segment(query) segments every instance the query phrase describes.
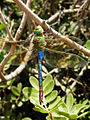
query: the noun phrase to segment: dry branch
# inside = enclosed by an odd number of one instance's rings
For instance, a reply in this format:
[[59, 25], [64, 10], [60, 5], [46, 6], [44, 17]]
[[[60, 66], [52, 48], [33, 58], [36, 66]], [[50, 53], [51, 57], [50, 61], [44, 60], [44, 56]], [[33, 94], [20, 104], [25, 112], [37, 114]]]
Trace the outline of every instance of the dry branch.
[[71, 47], [78, 50], [79, 51], [83, 52], [85, 55], [90, 56], [90, 50], [89, 50], [75, 42], [74, 42], [70, 39], [65, 36], [62, 35], [49, 26], [46, 22], [39, 17], [34, 13], [30, 10], [32, 9], [30, 9], [20, 0], [14, 0], [15, 2], [27, 15], [38, 24], [42, 26], [45, 30], [52, 33], [56, 38], [60, 38], [61, 42], [62, 41]]
[[[3, 60], [0, 65], [0, 75], [1, 73], [0, 78], [2, 79], [3, 78], [2, 75], [4, 76], [2, 72], [3, 72], [4, 67], [10, 58], [13, 54], [15, 50], [16, 46], [16, 42], [15, 44], [12, 44], [10, 51], [8, 54]], [[19, 27], [15, 36], [15, 39], [17, 42], [20, 37], [24, 28], [27, 18], [26, 14], [24, 13], [21, 23]], [[29, 7], [30, 5], [31, 0], [27, 0], [26, 6]], [[23, 69], [20, 70], [21, 66], [20, 68], [17, 68], [16, 72], [17, 74], [17, 70], [22, 71]], [[6, 77], [5, 77], [6, 79], [8, 78]], [[5, 81], [5, 79], [2, 80]], [[20, 73], [19, 71], [18, 73]], [[3, 20], [3, 22], [4, 22], [4, 21]], [[6, 28], [7, 30], [7, 27]], [[10, 34], [10, 33], [9, 32], [9, 34]], [[15, 76], [14, 75], [14, 77], [15, 77]]]
[[65, 13], [66, 14], [67, 13], [71, 13], [78, 12], [80, 10], [78, 9], [65, 9], [67, 10], [60, 11], [51, 16], [47, 21], [47, 23], [49, 23], [53, 21], [55, 19], [60, 15], [60, 16], [64, 14]]
[[4, 24], [6, 29], [9, 36], [10, 40], [14, 40], [12, 35], [8, 27], [8, 25], [4, 18], [3, 14], [2, 13], [0, 9], [0, 15], [1, 19]]

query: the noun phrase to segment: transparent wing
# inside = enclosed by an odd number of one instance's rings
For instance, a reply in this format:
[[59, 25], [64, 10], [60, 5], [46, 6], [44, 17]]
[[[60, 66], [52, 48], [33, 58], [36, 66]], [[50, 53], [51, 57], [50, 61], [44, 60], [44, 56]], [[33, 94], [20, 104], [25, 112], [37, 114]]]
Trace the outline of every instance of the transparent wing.
[[53, 50], [45, 48], [47, 49], [45, 49], [44, 58], [47, 64], [51, 65], [49, 66], [64, 68], [70, 67], [68, 68], [78, 67], [82, 67], [88, 63], [84, 60], [84, 59], [77, 55], [72, 53], [67, 53]]

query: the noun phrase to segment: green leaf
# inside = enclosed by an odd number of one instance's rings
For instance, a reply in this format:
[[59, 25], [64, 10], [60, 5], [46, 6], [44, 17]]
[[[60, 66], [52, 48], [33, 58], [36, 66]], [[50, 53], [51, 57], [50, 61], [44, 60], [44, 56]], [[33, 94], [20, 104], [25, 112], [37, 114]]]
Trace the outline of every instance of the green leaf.
[[85, 107], [85, 106], [81, 104], [77, 104], [73, 106], [71, 110], [71, 113], [78, 114], [81, 109]]
[[31, 97], [39, 98], [39, 90], [38, 92], [35, 88], [31, 88], [30, 98]]
[[88, 112], [85, 112], [79, 115], [77, 118], [80, 118], [86, 116], [88, 114], [90, 114], [90, 111], [86, 111]]
[[59, 116], [62, 115], [68, 118], [70, 118], [70, 114], [68, 112], [57, 110], [54, 111], [57, 113], [54, 114], [52, 113], [54, 117], [57, 115]]
[[11, 90], [14, 95], [19, 96], [20, 96], [20, 94], [18, 88], [14, 86], [12, 86]]
[[0, 30], [5, 29], [5, 26], [2, 22], [0, 25]]
[[68, 109], [65, 103], [63, 101], [59, 108], [59, 111], [66, 112], [68, 112]]
[[33, 108], [34, 110], [42, 113], [48, 113], [48, 112], [43, 106], [39, 105], [35, 105], [35, 108]]
[[20, 107], [24, 104], [23, 103], [22, 101], [18, 101], [17, 104], [18, 107]]
[[14, 3], [14, 1], [12, 0], [4, 0], [9, 3]]
[[43, 95], [45, 96], [49, 94], [51, 91], [52, 93], [52, 91], [54, 88], [54, 81], [51, 81], [43, 90]]
[[66, 102], [67, 107], [69, 112], [70, 112], [73, 105], [74, 100], [73, 99], [73, 95], [71, 93], [67, 95]]
[[28, 87], [24, 87], [22, 91], [25, 97], [29, 99], [31, 92], [32, 88]]
[[21, 101], [25, 102], [28, 101], [29, 98], [28, 98], [23, 95], [22, 97], [21, 95]]
[[55, 90], [53, 91], [49, 94], [48, 95], [46, 98], [46, 102], [48, 103], [54, 100], [54, 98], [55, 100], [58, 94], [59, 93]]
[[27, 117], [26, 117], [21, 120], [33, 120], [31, 118]]
[[12, 101], [17, 99], [15, 95], [11, 94], [10, 93], [11, 100], [10, 98], [11, 103]]
[[80, 111], [83, 113], [86, 109], [90, 108], [90, 105], [84, 105], [84, 108]]
[[43, 84], [43, 89], [45, 89], [48, 84], [53, 80], [51, 75], [50, 74], [44, 79]]
[[[65, 117], [60, 117], [60, 115], [57, 117], [53, 117], [53, 120], [69, 120]], [[47, 115], [46, 120], [51, 120], [49, 116], [48, 117]]]
[[48, 109], [52, 110], [52, 111], [58, 108], [62, 103], [62, 100], [59, 95], [55, 100], [50, 103]]
[[89, 49], [90, 51], [90, 40], [88, 40], [85, 45], [87, 49]]
[[89, 102], [87, 98], [86, 100], [84, 100], [82, 104], [85, 105]]
[[18, 83], [17, 87], [19, 91], [19, 93], [21, 93], [22, 87], [22, 83]]
[[[3, 51], [0, 51], [0, 62], [5, 58], [3, 57], [7, 54], [5, 50], [1, 50]], [[1, 41], [0, 40], [0, 42], [1, 42]]]
[[39, 91], [39, 82], [35, 77], [31, 76], [29, 80], [30, 84], [37, 90]]
[[32, 102], [35, 106], [36, 102], [38, 104], [40, 104], [39, 101], [39, 91], [38, 91], [34, 88], [29, 88], [31, 89], [30, 92], [30, 97], [29, 97], [31, 104]]
[[70, 115], [70, 118], [73, 119], [77, 119], [78, 117], [78, 115], [77, 114], [74, 114]]
[[40, 105], [39, 98], [40, 97], [35, 98], [37, 97], [30, 97], [30, 102], [35, 105], [37, 104]]

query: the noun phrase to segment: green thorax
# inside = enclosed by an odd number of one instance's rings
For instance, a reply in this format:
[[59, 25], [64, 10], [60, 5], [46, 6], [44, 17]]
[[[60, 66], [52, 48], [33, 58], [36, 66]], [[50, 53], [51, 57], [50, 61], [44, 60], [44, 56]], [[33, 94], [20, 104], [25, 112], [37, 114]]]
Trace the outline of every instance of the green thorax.
[[44, 46], [46, 46], [46, 42], [44, 38], [43, 32], [43, 28], [41, 26], [37, 26], [34, 30], [34, 32], [35, 36], [33, 41], [36, 48], [46, 47]]

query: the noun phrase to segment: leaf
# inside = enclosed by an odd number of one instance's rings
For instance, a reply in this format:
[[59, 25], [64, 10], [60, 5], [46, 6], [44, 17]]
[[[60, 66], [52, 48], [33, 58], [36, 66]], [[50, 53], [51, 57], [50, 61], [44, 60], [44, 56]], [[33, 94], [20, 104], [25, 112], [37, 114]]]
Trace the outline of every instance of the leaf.
[[0, 30], [5, 29], [5, 26], [2, 22], [0, 25]]
[[31, 88], [30, 97], [32, 97], [39, 98], [39, 90], [38, 92], [35, 88]]
[[12, 86], [11, 90], [14, 95], [19, 96], [20, 96], [20, 94], [18, 88], [14, 86]]
[[73, 106], [71, 110], [71, 113], [78, 114], [81, 109], [85, 107], [85, 106], [81, 104], [77, 104]]
[[66, 112], [68, 112], [68, 110], [66, 105], [63, 101], [59, 108], [59, 111]]
[[50, 74], [44, 79], [43, 84], [43, 88], [44, 90], [46, 86], [53, 80], [51, 75]]
[[29, 81], [32, 86], [33, 87], [37, 90], [39, 91], [39, 82], [35, 77], [31, 76], [29, 80]]
[[55, 100], [50, 103], [48, 109], [50, 109], [52, 111], [58, 108], [62, 103], [62, 100], [59, 95]]
[[84, 108], [80, 111], [83, 113], [86, 109], [90, 108], [90, 105], [84, 105]]
[[[57, 116], [58, 114], [58, 116], [62, 115], [68, 118], [70, 118], [70, 114], [68, 112], [57, 110], [55, 110]], [[55, 114], [52, 115], [55, 117]]]
[[11, 86], [15, 80], [15, 78], [11, 79], [13, 80], [7, 81], [7, 86]]
[[10, 98], [11, 103], [12, 101], [17, 99], [15, 95], [11, 94], [10, 93], [11, 100]]
[[27, 117], [26, 117], [21, 120], [33, 120], [31, 118]]
[[87, 49], [89, 49], [90, 51], [90, 40], [88, 40], [85, 45]]
[[72, 108], [74, 100], [73, 102], [73, 95], [71, 93], [67, 95], [66, 103], [69, 113], [71, 109]]
[[45, 97], [47, 94], [48, 94], [53, 90], [54, 86], [54, 82], [51, 75], [49, 74], [43, 82], [43, 93]]
[[22, 87], [22, 83], [18, 83], [17, 87], [19, 91], [19, 93], [21, 93]]
[[24, 104], [23, 103], [22, 101], [18, 101], [17, 104], [18, 107], [20, 107]]
[[24, 87], [22, 91], [25, 97], [29, 99], [31, 92], [32, 88], [28, 87]]
[[46, 111], [46, 109], [40, 105], [35, 105], [35, 108], [33, 108], [34, 110], [42, 113], [48, 113], [48, 111]]
[[85, 105], [89, 102], [87, 98], [86, 100], [84, 100], [82, 104]]
[[[1, 50], [3, 51], [0, 51], [0, 62], [5, 58], [3, 57], [7, 54], [5, 50]], [[0, 42], [1, 42], [1, 41], [0, 40]]]
[[46, 102], [48, 103], [54, 100], [54, 98], [55, 100], [58, 94], [59, 93], [55, 90], [53, 91], [49, 94], [48, 95], [46, 98]]
[[21, 96], [21, 101], [25, 102], [28, 101], [29, 98], [25, 97], [26, 96]]
[[16, 57], [16, 55], [12, 55], [14, 56], [11, 56], [9, 60], [5, 66], [4, 70], [7, 70], [10, 66], [12, 62]]
[[50, 81], [52, 82], [48, 82], [50, 83], [46, 85], [48, 86], [44, 87], [43, 92], [44, 97], [45, 96], [49, 94], [51, 91], [52, 93], [52, 91], [54, 87], [54, 81]]
[[90, 114], [90, 111], [86, 111], [88, 112], [85, 112], [79, 115], [78, 118], [84, 117], [85, 115]]
[[30, 97], [30, 102], [35, 105], [36, 104], [40, 105], [39, 98], [40, 97], [35, 98], [37, 97]]
[[[53, 117], [53, 120], [69, 120], [65, 117], [60, 117], [60, 115], [57, 117]], [[48, 117], [47, 115], [46, 120], [51, 120], [49, 116]]]
[[70, 118], [73, 119], [77, 119], [78, 117], [78, 115], [77, 114], [74, 114], [70, 115]]
[[29, 101], [35, 105], [36, 104], [40, 104], [39, 101], [39, 90], [38, 92], [35, 88], [31, 88], [30, 95], [29, 99], [31, 100]]

